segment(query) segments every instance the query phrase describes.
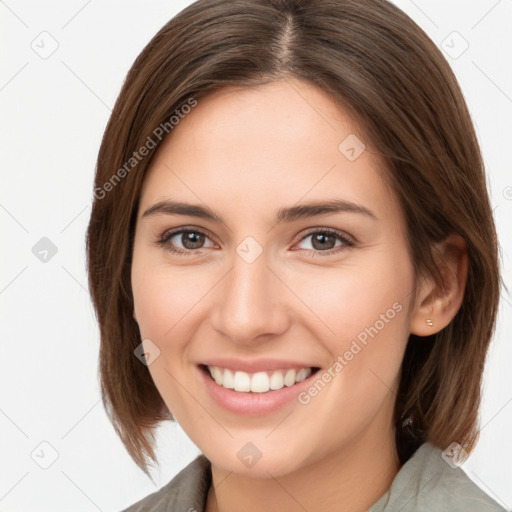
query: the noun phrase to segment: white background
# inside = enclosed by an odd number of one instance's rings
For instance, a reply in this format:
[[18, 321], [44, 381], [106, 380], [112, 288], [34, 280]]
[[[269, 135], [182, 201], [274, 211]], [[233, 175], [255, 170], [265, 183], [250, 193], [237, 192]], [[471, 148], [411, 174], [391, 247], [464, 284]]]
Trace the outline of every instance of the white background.
[[[99, 340], [97, 327], [87, 288], [84, 236], [90, 213], [95, 162], [103, 131], [126, 73], [144, 46], [173, 15], [192, 2], [67, 0], [39, 2], [0, 0], [2, 62], [0, 71], [1, 141], [0, 223], [2, 230], [2, 263], [0, 267], [1, 361], [0, 447], [1, 451], [0, 511], [119, 511], [164, 485], [200, 452], [175, 423], [159, 429], [160, 471], [153, 471], [156, 486], [138, 469], [128, 455], [109, 422], [100, 401], [97, 371]], [[451, 1], [401, 0], [395, 2], [424, 29], [441, 49], [452, 45], [452, 56], [445, 54], [460, 81], [474, 121], [488, 171], [490, 192], [502, 248], [504, 282], [510, 283], [512, 188], [512, 70], [510, 53], [512, 48], [512, 4], [510, 0]], [[508, 508], [512, 508], [511, 442], [512, 410], [512, 346], [510, 341], [512, 298], [503, 291], [497, 332], [490, 351], [485, 374], [484, 402], [481, 411], [482, 434], [479, 444], [463, 468], [476, 483]], [[32, 247], [45, 236], [57, 247], [57, 253], [44, 264], [32, 253]], [[31, 46], [44, 46], [47, 50], [58, 43], [56, 51], [44, 60]], [[466, 51], [454, 59], [453, 52], [461, 52], [463, 40], [451, 32], [456, 31], [470, 44]], [[39, 466], [51, 463], [52, 455], [59, 456], [46, 470]]]

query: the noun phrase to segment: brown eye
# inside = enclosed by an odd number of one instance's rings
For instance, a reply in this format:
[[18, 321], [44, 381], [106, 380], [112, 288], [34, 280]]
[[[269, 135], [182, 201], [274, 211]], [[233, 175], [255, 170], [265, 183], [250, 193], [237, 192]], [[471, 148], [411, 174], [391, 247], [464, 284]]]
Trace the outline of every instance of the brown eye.
[[205, 235], [201, 233], [191, 232], [182, 232], [170, 238], [173, 238], [181, 234], [181, 238], [179, 239], [185, 248], [191, 250], [201, 248], [203, 243], [204, 245]]
[[[202, 230], [195, 228], [186, 229], [182, 228], [177, 230], [166, 232], [156, 241], [157, 245], [163, 247], [170, 252], [181, 255], [188, 256], [201, 252], [200, 249], [210, 247], [214, 244], [205, 247], [205, 241], [210, 239]], [[329, 228], [312, 230], [301, 239], [300, 243], [309, 238], [311, 238], [312, 249], [304, 249], [315, 255], [321, 255], [326, 256], [346, 250], [356, 244], [342, 232]]]
[[166, 248], [169, 252], [185, 255], [191, 255], [199, 249], [204, 248], [205, 240], [209, 239], [207, 235], [202, 231], [198, 229], [180, 229], [173, 231], [164, 233], [157, 242], [158, 245]]
[[[325, 228], [321, 230], [311, 231], [301, 239], [301, 243], [306, 239], [311, 238], [311, 245], [313, 249], [305, 249], [317, 254], [328, 255], [342, 251], [354, 245], [354, 242], [341, 232], [329, 228]], [[337, 241], [342, 242], [336, 245]]]

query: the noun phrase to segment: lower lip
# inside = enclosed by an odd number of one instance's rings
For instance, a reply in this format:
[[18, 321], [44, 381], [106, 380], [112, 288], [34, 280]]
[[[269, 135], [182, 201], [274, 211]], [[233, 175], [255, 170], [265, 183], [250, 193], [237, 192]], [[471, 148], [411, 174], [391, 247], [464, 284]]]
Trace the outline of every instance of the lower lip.
[[264, 393], [248, 392], [239, 392], [229, 389], [217, 384], [211, 377], [208, 371], [202, 367], [198, 367], [199, 372], [208, 392], [216, 402], [222, 406], [226, 410], [239, 414], [251, 416], [258, 416], [270, 413], [278, 410], [286, 404], [292, 402], [303, 391], [310, 385], [318, 370], [302, 381], [289, 387], [285, 387], [279, 390], [272, 390]]

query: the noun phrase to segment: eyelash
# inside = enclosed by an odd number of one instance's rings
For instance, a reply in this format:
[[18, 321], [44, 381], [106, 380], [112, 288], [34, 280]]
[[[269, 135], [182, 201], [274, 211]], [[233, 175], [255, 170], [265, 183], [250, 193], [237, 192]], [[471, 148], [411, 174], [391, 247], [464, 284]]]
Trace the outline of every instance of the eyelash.
[[[209, 238], [208, 234], [203, 229], [193, 227], [195, 228], [180, 228], [173, 231], [165, 231], [154, 243], [159, 247], [166, 247], [166, 250], [172, 253], [184, 256], [192, 256], [200, 250], [189, 250], [185, 251], [175, 248], [169, 242], [170, 239], [179, 234], [188, 233], [199, 233]], [[299, 241], [298, 244], [313, 234], [325, 234], [334, 236], [338, 239], [343, 242], [344, 245], [338, 247], [327, 251], [305, 250], [313, 253], [312, 256], [320, 255], [327, 256], [344, 251], [355, 245], [355, 242], [353, 241], [340, 231], [330, 228], [323, 228], [321, 229], [315, 228], [304, 235]]]

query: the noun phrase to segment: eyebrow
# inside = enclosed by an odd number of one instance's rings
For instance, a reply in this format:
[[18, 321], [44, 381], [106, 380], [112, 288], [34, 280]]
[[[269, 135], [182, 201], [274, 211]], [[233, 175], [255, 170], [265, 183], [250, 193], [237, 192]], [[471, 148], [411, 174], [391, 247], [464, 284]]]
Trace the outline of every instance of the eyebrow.
[[[377, 216], [370, 210], [363, 206], [348, 201], [337, 199], [332, 200], [308, 202], [289, 207], [282, 208], [277, 211], [274, 220], [275, 224], [303, 219], [330, 213], [348, 212], [362, 214], [371, 218], [374, 220], [378, 220]], [[209, 220], [218, 223], [226, 224], [224, 219], [219, 215], [209, 208], [201, 205], [165, 200], [157, 203], [149, 208], [143, 213], [142, 218], [156, 214], [183, 215], [195, 217]]]

